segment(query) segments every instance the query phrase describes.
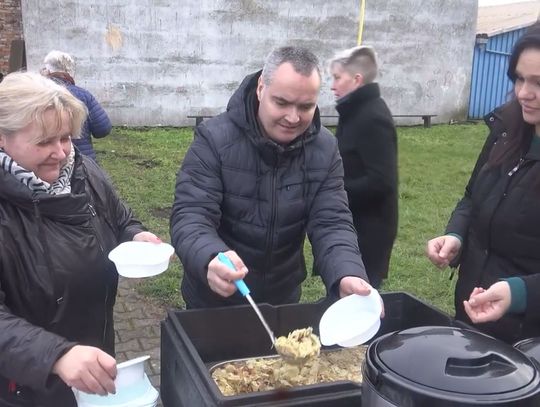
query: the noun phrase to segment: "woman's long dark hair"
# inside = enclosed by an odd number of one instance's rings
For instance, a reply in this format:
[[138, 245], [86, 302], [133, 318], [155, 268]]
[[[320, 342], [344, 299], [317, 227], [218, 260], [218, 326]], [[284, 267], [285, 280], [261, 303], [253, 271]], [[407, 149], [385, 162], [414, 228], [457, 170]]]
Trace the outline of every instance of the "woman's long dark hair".
[[[488, 161], [488, 165], [492, 166], [503, 165], [513, 165], [518, 161], [522, 153], [522, 147], [529, 142], [534, 134], [534, 126], [524, 121], [521, 107], [515, 98], [499, 111], [507, 127], [507, 138], [502, 142], [498, 142], [494, 146], [490, 154]], [[509, 59], [509, 63], [507, 73], [508, 78], [515, 84], [517, 78], [516, 67], [523, 51], [532, 48], [540, 50], [540, 20], [530, 27], [519, 40], [515, 44]]]

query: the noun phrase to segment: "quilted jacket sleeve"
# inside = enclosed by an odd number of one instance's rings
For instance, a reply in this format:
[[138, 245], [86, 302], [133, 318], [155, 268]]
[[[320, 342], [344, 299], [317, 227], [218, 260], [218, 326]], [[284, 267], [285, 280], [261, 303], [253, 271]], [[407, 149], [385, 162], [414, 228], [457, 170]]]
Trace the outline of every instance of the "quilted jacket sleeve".
[[112, 125], [108, 115], [99, 103], [89, 91], [86, 99], [86, 103], [88, 110], [88, 121], [89, 129], [92, 135], [97, 138], [101, 138], [107, 136], [110, 132], [112, 128]]
[[172, 243], [184, 266], [184, 272], [189, 274], [206, 284], [207, 267], [210, 260], [219, 252], [229, 250], [226, 245], [218, 235], [217, 231], [221, 217], [221, 205], [223, 194], [220, 165], [218, 154], [205, 132], [204, 124], [196, 128], [195, 138], [185, 157], [177, 176], [174, 201], [170, 223], [170, 231]]
[[320, 273], [328, 291], [335, 288], [340, 279], [346, 276], [358, 276], [369, 282], [359, 251], [356, 233], [352, 222], [352, 218], [343, 184], [343, 168], [336, 142], [331, 153], [333, 158], [327, 177], [314, 197], [310, 211], [307, 227], [307, 233], [312, 245], [315, 264]]

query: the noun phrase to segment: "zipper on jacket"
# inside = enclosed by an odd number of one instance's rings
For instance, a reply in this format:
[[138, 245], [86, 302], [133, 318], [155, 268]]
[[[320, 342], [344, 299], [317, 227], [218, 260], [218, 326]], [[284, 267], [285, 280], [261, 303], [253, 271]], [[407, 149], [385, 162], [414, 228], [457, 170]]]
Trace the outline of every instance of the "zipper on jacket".
[[40, 202], [38, 198], [33, 197], [32, 200], [34, 210], [34, 214], [37, 220], [40, 221], [41, 219], [41, 215], [38, 207], [39, 203]]
[[[91, 220], [92, 226], [95, 232], [96, 239], [102, 253], [105, 253], [100, 233], [96, 223], [97, 212], [91, 203], [88, 203], [88, 208], [91, 215]], [[102, 334], [102, 344], [105, 345], [106, 343], [106, 339], [108, 320], [107, 304], [108, 300], [109, 292], [109, 288], [107, 284], [105, 286], [105, 292], [104, 307], [105, 309], [104, 322]]]
[[[51, 257], [51, 252], [49, 247], [48, 242], [44, 235], [43, 228], [39, 207], [40, 199], [34, 196], [32, 199], [34, 210], [34, 216], [35, 216], [38, 228], [38, 232], [40, 236], [40, 241], [42, 242], [43, 248], [42, 248], [45, 261], [51, 278], [53, 293], [55, 300], [56, 305], [59, 306], [63, 303], [64, 297], [63, 299], [62, 291], [60, 287], [64, 285], [59, 280], [57, 274], [54, 269], [53, 264]], [[52, 320], [53, 322], [57, 318], [53, 316]], [[52, 314], [56, 314], [55, 310]]]
[[[502, 195], [499, 199], [497, 204], [491, 215], [489, 222], [488, 231], [489, 240], [488, 242], [488, 246], [485, 250], [488, 255], [490, 250], [492, 246], [492, 235], [491, 231], [493, 219], [501, 204], [507, 195], [508, 190], [513, 176], [522, 167], [526, 160], [521, 156], [518, 162], [507, 174], [506, 184], [503, 191]], [[484, 267], [485, 267], [488, 257], [487, 254], [484, 260]]]
[[271, 204], [271, 213], [267, 235], [267, 244], [265, 257], [266, 261], [266, 268], [263, 272], [263, 286], [262, 293], [264, 297], [266, 294], [266, 275], [272, 266], [272, 258], [273, 236], [275, 227], [275, 223], [277, 208], [277, 202], [276, 183], [278, 167], [278, 163], [272, 170]]
[[108, 322], [108, 314], [107, 305], [109, 294], [109, 288], [107, 284], [105, 287], [105, 299], [104, 303], [105, 307], [105, 312], [103, 329], [102, 334], [102, 344], [104, 348], [106, 344], [106, 338]]
[[[518, 171], [522, 164], [523, 164], [524, 160], [523, 158], [520, 158], [519, 162], [516, 165], [508, 174], [509, 177], [511, 177]], [[507, 185], [505, 189], [505, 194], [508, 186], [509, 185]]]
[[90, 213], [92, 217], [92, 225], [95, 232], [96, 239], [102, 252], [105, 253], [105, 251], [102, 242], [101, 236], [99, 232], [98, 228], [95, 223], [96, 223], [95, 218], [97, 217], [97, 213], [92, 205], [93, 204], [88, 203], [88, 208]]

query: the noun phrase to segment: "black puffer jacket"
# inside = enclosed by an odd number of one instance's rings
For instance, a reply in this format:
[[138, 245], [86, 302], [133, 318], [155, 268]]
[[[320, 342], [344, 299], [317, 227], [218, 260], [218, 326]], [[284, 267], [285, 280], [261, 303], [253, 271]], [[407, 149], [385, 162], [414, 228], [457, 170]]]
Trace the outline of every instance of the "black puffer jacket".
[[312, 244], [315, 262], [327, 288], [331, 289], [342, 277], [350, 275], [366, 278], [343, 185], [343, 170], [335, 139], [327, 129], [321, 127], [318, 112], [309, 130], [285, 148], [258, 133], [256, 121], [257, 102], [254, 94], [259, 73], [247, 77], [232, 97], [225, 113], [204, 122], [196, 130], [195, 139], [186, 156], [177, 177], [176, 194], [171, 220], [172, 241], [184, 267], [182, 293], [189, 307], [219, 306], [245, 302], [238, 293], [225, 300], [210, 290], [207, 280], [207, 265], [219, 251], [235, 250], [250, 270], [245, 279], [256, 301], [276, 304], [299, 301], [300, 283], [305, 279], [306, 273], [303, 255], [303, 246], [306, 230]]
[[72, 193], [63, 195], [35, 194], [11, 175], [0, 169], [0, 406], [75, 406], [73, 393], [57, 376], [50, 373], [55, 361], [76, 343], [99, 347], [114, 356], [113, 308], [117, 287], [118, 276], [113, 264], [107, 258], [108, 252], [120, 242], [132, 240], [133, 236], [144, 229], [133, 217], [131, 211], [119, 200], [110, 183], [93, 161], [77, 153], [72, 180]]
[[358, 233], [358, 241], [368, 276], [376, 287], [387, 276], [391, 252], [397, 232], [398, 220], [398, 193], [397, 144], [397, 136], [391, 113], [381, 96], [378, 83], [370, 83], [359, 88], [340, 99], [335, 107], [340, 115], [336, 133], [339, 149], [343, 160], [345, 189], [347, 193], [355, 227]]
[[463, 247], [458, 261], [460, 265], [455, 297], [456, 315], [458, 319], [471, 323], [463, 308], [463, 300], [467, 299], [475, 286], [487, 288], [499, 279], [514, 276], [524, 276], [528, 290], [527, 315], [507, 315], [497, 322], [475, 325], [487, 333], [509, 342], [532, 336], [540, 336], [540, 322], [538, 318], [538, 310], [540, 306], [540, 297], [535, 289], [538, 284], [538, 278], [531, 276], [540, 273], [540, 158], [527, 153], [531, 142], [530, 136], [523, 141], [521, 148], [522, 160], [505, 165], [494, 166], [486, 165], [490, 153], [495, 143], [503, 143], [516, 135], [511, 132], [511, 121], [521, 116], [521, 111], [517, 102], [511, 102], [487, 116], [486, 121], [490, 129], [490, 133], [478, 160], [463, 197], [454, 211], [447, 227], [447, 233], [456, 233], [464, 238]]

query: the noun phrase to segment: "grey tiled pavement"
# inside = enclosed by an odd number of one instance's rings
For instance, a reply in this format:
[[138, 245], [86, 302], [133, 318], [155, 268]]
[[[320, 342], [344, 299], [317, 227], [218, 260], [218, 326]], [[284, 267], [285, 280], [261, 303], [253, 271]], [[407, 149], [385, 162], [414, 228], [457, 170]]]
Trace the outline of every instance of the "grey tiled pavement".
[[[120, 277], [117, 297], [114, 312], [116, 348], [116, 358], [118, 363], [137, 357], [150, 354], [150, 358], [145, 367], [146, 373], [154, 387], [159, 390], [160, 380], [160, 321], [164, 319], [166, 314], [166, 309], [148, 298], [138, 294], [135, 288], [140, 281], [136, 279], [128, 279]], [[160, 400], [158, 406], [162, 405]]]

